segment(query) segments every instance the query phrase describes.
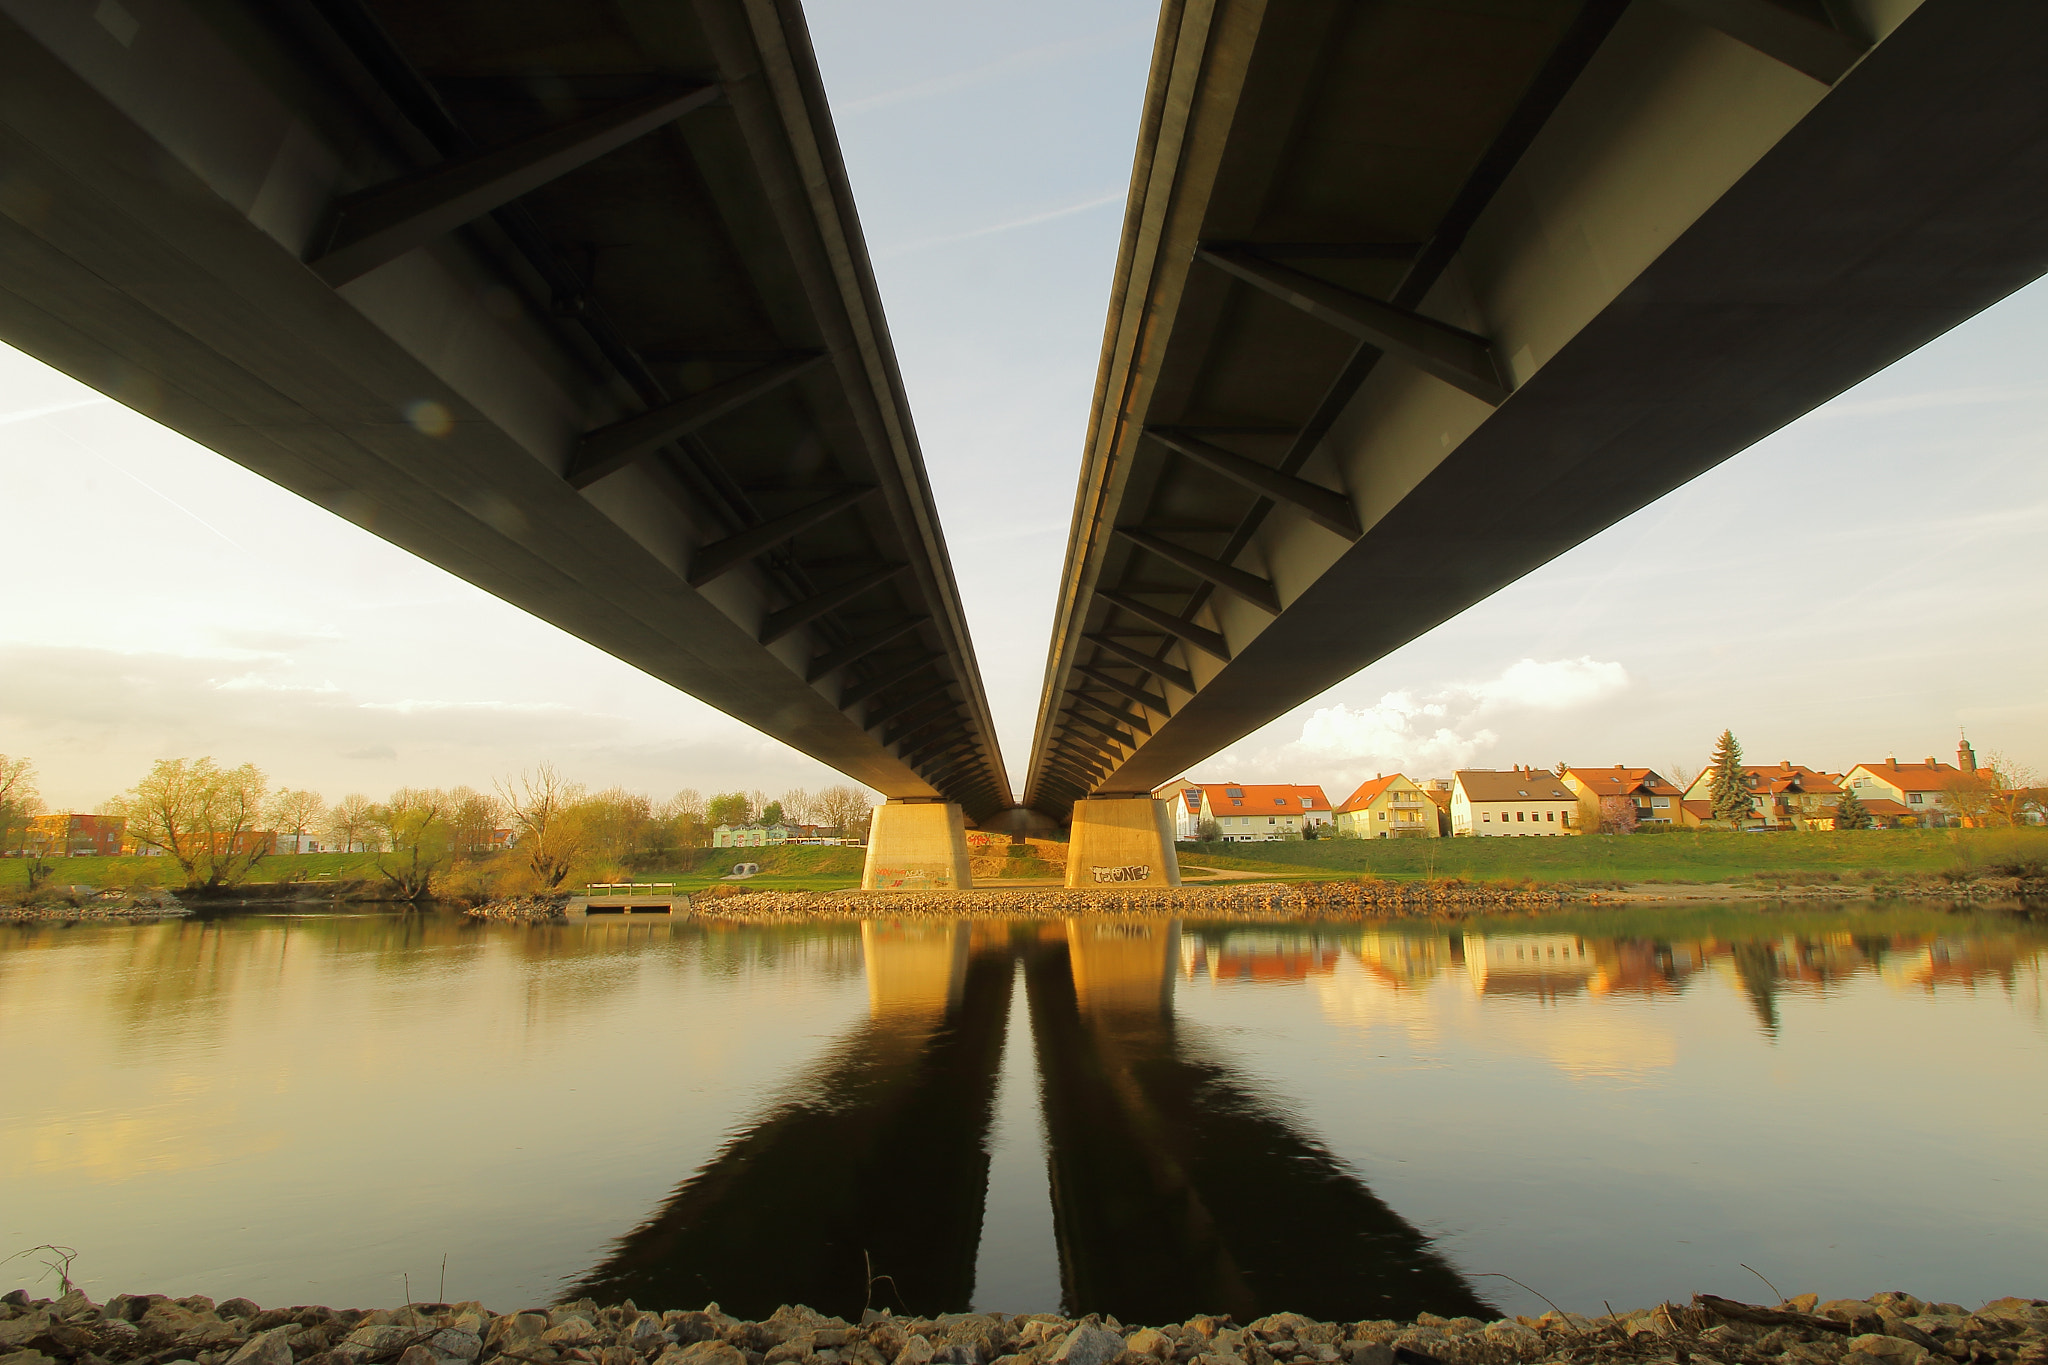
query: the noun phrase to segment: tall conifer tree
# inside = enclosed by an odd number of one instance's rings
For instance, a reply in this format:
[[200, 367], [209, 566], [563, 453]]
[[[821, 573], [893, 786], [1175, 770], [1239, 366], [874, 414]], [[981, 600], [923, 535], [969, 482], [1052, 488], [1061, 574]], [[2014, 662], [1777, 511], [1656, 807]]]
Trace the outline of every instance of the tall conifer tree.
[[1852, 830], [1865, 828], [1869, 820], [1868, 811], [1850, 788], [1845, 786], [1835, 809], [1836, 830]]
[[1725, 730], [1717, 741], [1712, 757], [1712, 777], [1710, 785], [1710, 802], [1714, 819], [1731, 821], [1738, 830], [1751, 809], [1751, 793], [1742, 765], [1742, 751], [1731, 731]]

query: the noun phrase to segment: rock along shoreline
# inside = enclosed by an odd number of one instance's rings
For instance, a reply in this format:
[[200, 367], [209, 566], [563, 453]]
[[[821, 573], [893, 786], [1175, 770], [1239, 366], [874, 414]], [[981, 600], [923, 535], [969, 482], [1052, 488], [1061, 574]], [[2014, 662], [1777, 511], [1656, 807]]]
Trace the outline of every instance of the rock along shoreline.
[[112, 890], [38, 900], [33, 902], [0, 904], [0, 922], [62, 922], [120, 920], [155, 920], [187, 916], [191, 910], [169, 892]]
[[[1385, 881], [1352, 879], [1324, 881], [1238, 881], [1217, 885], [1115, 890], [984, 886], [965, 891], [810, 892], [765, 889], [694, 895], [680, 918], [733, 923], [789, 923], [833, 919], [1059, 918], [1080, 915], [1139, 918], [1177, 916], [1254, 921], [1350, 921], [1428, 916], [1442, 919], [1648, 904], [1681, 904], [1700, 900], [1773, 902], [1796, 900], [1847, 904], [1874, 899], [1868, 890], [1799, 888], [1803, 892], [1686, 886], [1669, 895], [1537, 885], [1532, 886], [1450, 881]], [[466, 913], [475, 918], [526, 922], [562, 919], [567, 896], [536, 896], [479, 905]], [[1966, 896], [1915, 897], [1950, 904], [1983, 904], [2012, 897]]]
[[955, 1313], [926, 1318], [870, 1311], [858, 1323], [787, 1305], [762, 1322], [734, 1319], [718, 1309], [656, 1312], [589, 1301], [498, 1315], [473, 1302], [367, 1310], [304, 1306], [264, 1309], [249, 1300], [121, 1294], [99, 1306], [74, 1288], [53, 1301], [17, 1290], [0, 1300], [0, 1365], [553, 1365], [1349, 1365], [1532, 1365], [1536, 1362], [1726, 1365], [2048, 1365], [2048, 1301], [2005, 1297], [1973, 1310], [1895, 1292], [1820, 1303], [1809, 1293], [1768, 1308], [1710, 1296], [1594, 1318], [1560, 1312], [1485, 1322], [1470, 1317], [1325, 1322], [1280, 1312], [1240, 1326], [1227, 1317], [1202, 1315], [1177, 1324], [1132, 1327], [1105, 1315]]

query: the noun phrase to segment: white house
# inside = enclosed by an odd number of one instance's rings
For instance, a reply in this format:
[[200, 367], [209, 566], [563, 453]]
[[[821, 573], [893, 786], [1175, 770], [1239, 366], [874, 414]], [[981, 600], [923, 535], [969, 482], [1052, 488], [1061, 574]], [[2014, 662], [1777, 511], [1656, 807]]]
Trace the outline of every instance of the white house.
[[1541, 768], [1517, 768], [1509, 770], [1460, 770], [1455, 774], [1451, 802], [1452, 836], [1554, 836], [1574, 833], [1573, 816], [1578, 807], [1578, 797], [1557, 775]]
[[1303, 838], [1305, 829], [1313, 828], [1320, 836], [1333, 831], [1334, 813], [1320, 786], [1280, 785], [1199, 784], [1202, 799], [1198, 821], [1214, 819], [1225, 842], [1262, 842]]

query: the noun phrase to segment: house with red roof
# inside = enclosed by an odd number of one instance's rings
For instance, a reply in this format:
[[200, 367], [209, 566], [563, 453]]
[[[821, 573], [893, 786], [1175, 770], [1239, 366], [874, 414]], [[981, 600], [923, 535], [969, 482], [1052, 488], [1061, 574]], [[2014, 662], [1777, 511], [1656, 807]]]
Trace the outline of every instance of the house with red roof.
[[1197, 823], [1214, 819], [1224, 842], [1254, 842], [1299, 839], [1311, 828], [1320, 836], [1333, 832], [1334, 811], [1320, 787], [1285, 784], [1200, 784], [1201, 806]]
[[[1751, 794], [1751, 810], [1742, 825], [1746, 829], [1831, 830], [1843, 787], [1843, 778], [1784, 760], [1775, 765], [1744, 765], [1742, 770]], [[1710, 767], [1695, 778], [1683, 795], [1683, 823], [1692, 827], [1714, 821], [1711, 798], [1713, 771]]]
[[1579, 810], [1575, 823], [1582, 830], [1599, 831], [1605, 823], [1602, 801], [1623, 799], [1634, 806], [1637, 825], [1682, 823], [1681, 788], [1647, 768], [1630, 768], [1618, 764], [1610, 768], [1567, 767], [1562, 781], [1578, 798]]
[[1340, 836], [1360, 838], [1434, 838], [1440, 835], [1435, 806], [1424, 787], [1402, 774], [1381, 774], [1362, 784], [1335, 811], [1335, 829]]
[[1976, 759], [1966, 741], [1958, 746], [1958, 765], [1942, 764], [1930, 755], [1921, 763], [1901, 763], [1891, 755], [1884, 763], [1857, 764], [1843, 778], [1868, 812], [1881, 824], [1913, 824], [1925, 826], [1943, 826], [1961, 819], [1947, 807], [1947, 793], [1964, 774], [1976, 771]]

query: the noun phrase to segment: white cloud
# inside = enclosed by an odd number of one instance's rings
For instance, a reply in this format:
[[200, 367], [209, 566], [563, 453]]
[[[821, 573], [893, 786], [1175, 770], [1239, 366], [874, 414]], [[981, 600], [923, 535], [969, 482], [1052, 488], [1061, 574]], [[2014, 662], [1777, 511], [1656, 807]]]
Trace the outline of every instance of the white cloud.
[[1521, 707], [1548, 710], [1560, 710], [1586, 705], [1625, 690], [1630, 678], [1618, 662], [1599, 662], [1586, 655], [1579, 658], [1541, 662], [1525, 658], [1510, 666], [1497, 679], [1461, 688], [1479, 699], [1482, 709]]
[[1406, 690], [1385, 693], [1377, 704], [1353, 708], [1342, 703], [1316, 710], [1304, 723], [1299, 740], [1288, 748], [1347, 765], [1377, 763], [1381, 769], [1437, 774], [1472, 765], [1498, 742], [1498, 733], [1480, 720], [1505, 712], [1571, 710], [1609, 699], [1629, 687], [1629, 676], [1621, 664], [1584, 657], [1543, 662], [1525, 657], [1487, 681], [1454, 684], [1424, 698]]
[[1385, 694], [1378, 704], [1354, 709], [1341, 704], [1319, 709], [1304, 724], [1299, 745], [1321, 756], [1350, 760], [1376, 759], [1404, 769], [1412, 767], [1420, 771], [1450, 770], [1471, 765], [1480, 752], [1496, 743], [1498, 735], [1483, 727], [1464, 732], [1447, 722], [1451, 708], [1442, 701], [1419, 703], [1411, 692], [1402, 691]]

